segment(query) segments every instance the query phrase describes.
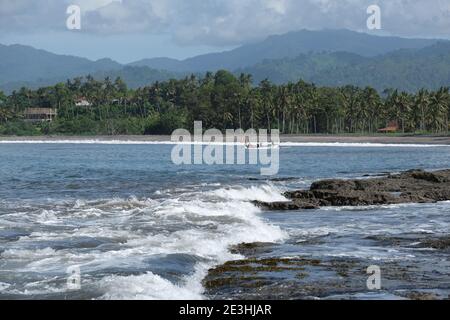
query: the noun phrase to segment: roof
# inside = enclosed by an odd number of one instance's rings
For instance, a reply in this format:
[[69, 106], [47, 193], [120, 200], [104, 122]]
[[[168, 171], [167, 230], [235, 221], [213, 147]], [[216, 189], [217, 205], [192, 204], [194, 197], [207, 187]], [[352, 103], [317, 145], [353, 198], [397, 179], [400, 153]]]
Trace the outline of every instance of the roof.
[[395, 132], [399, 130], [399, 126], [397, 121], [391, 121], [387, 124], [389, 125], [385, 128], [379, 129], [378, 132]]

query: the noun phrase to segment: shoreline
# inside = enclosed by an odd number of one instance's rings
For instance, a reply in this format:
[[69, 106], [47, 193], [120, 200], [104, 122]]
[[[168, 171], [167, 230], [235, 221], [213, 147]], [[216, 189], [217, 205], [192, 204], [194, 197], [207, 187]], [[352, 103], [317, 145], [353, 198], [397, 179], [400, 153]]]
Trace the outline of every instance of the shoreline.
[[[374, 136], [330, 135], [283, 135], [280, 137], [281, 143], [295, 143], [300, 144], [304, 143], [331, 144], [335, 143], [354, 144], [369, 144], [404, 145], [450, 145], [450, 136], [434, 136], [430, 135], [416, 136], [386, 136], [378, 135]], [[171, 137], [167, 135], [131, 136], [117, 135], [119, 136], [22, 136], [0, 136], [0, 142], [18, 143], [23, 142], [76, 142], [80, 143], [87, 142], [102, 142], [106, 143], [110, 142], [151, 143], [162, 143], [171, 141]]]

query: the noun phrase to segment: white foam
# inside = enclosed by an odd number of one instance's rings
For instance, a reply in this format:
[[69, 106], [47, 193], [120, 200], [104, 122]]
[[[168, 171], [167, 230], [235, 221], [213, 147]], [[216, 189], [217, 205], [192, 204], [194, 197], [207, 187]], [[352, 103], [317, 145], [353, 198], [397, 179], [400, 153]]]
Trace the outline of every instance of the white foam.
[[[139, 246], [147, 248], [160, 248], [161, 252], [180, 253], [187, 253], [207, 259], [208, 263], [201, 263], [197, 265], [195, 274], [184, 279], [183, 283], [174, 284], [151, 273], [136, 277], [112, 277], [107, 279], [108, 289], [103, 298], [152, 299], [198, 299], [202, 298], [203, 289], [200, 283], [206, 274], [208, 269], [217, 264], [241, 257], [228, 252], [228, 246], [245, 242], [255, 242], [259, 241], [274, 242], [284, 239], [286, 235], [280, 228], [270, 225], [257, 216], [259, 210], [245, 200], [256, 200], [258, 196], [257, 187], [247, 189], [241, 189], [241, 194], [248, 194], [243, 197], [234, 192], [224, 193], [225, 188], [211, 193], [222, 196], [228, 201], [222, 202], [212, 202], [195, 199], [184, 201], [176, 199], [166, 201], [152, 213], [158, 216], [158, 221], [164, 219], [181, 218], [191, 222], [196, 219], [223, 216], [227, 216], [229, 222], [222, 222], [215, 220], [207, 220], [211, 225], [211, 230], [207, 232], [198, 228], [178, 231], [166, 236], [161, 234], [149, 236], [145, 239], [137, 239], [127, 242], [132, 246]], [[262, 188], [261, 194], [267, 199], [267, 194], [271, 194], [267, 188]], [[253, 194], [253, 198], [249, 195]]]
[[287, 142], [280, 145], [286, 147], [335, 147], [358, 148], [416, 148], [423, 148], [446, 147], [450, 148], [450, 145], [438, 144], [410, 144], [404, 143], [406, 144], [382, 143], [338, 143], [310, 142], [301, 143], [299, 142]]
[[8, 289], [11, 285], [7, 283], [1, 282], [0, 283], [0, 292], [5, 290]]
[[[178, 144], [191, 145], [226, 145], [245, 146], [245, 143], [233, 143], [211, 142], [183, 142], [161, 141], [150, 141], [128, 140], [111, 140], [89, 139], [72, 139], [50, 140], [9, 140], [0, 140], [0, 144], [84, 144], [88, 145], [92, 144], [97, 145], [174, 145]], [[324, 147], [369, 148], [387, 148], [391, 147], [398, 148], [423, 148], [450, 147], [448, 144], [424, 144], [402, 143], [354, 143], [332, 142], [333, 143], [325, 142], [284, 142], [279, 144], [282, 147]]]
[[241, 187], [235, 188], [224, 188], [213, 191], [213, 195], [226, 199], [244, 201], [252, 201], [254, 200], [266, 202], [289, 201], [282, 195], [283, 191], [279, 188], [272, 185], [264, 185], [262, 186], [252, 186], [248, 188]]
[[57, 254], [56, 251], [50, 248], [46, 248], [44, 249], [31, 250], [29, 249], [8, 249], [4, 251], [1, 255], [2, 258], [7, 259], [13, 259], [24, 258], [32, 260], [35, 259], [44, 259], [55, 256]]
[[100, 299], [109, 300], [128, 300], [132, 299], [141, 300], [203, 300], [203, 288], [201, 284], [202, 277], [198, 277], [204, 273], [195, 273], [195, 276], [187, 277], [181, 284], [175, 284], [159, 276], [150, 272], [144, 275], [123, 277], [117, 276], [110, 276], [102, 279], [100, 285], [106, 292]]
[[[286, 238], [287, 234], [278, 227], [269, 224], [259, 216], [260, 209], [248, 202], [252, 200], [275, 201], [281, 200], [280, 190], [270, 185], [245, 188], [239, 187], [223, 188], [207, 192], [193, 192], [181, 194], [178, 198], [168, 198], [156, 200], [135, 198], [88, 201], [77, 201], [56, 205], [52, 211], [40, 210], [30, 214], [24, 213], [8, 217], [13, 221], [18, 222], [26, 220], [28, 224], [44, 225], [47, 229], [40, 229], [15, 241], [12, 247], [2, 253], [1, 258], [16, 263], [15, 270], [19, 272], [57, 273], [66, 269], [68, 265], [80, 265], [82, 272], [88, 273], [111, 268], [123, 268], [132, 270], [137, 267], [146, 268], [144, 259], [158, 255], [186, 254], [199, 258], [194, 274], [187, 276], [178, 283], [173, 283], [151, 272], [136, 276], [123, 276], [111, 275], [92, 284], [103, 293], [102, 299], [201, 299], [203, 290], [201, 283], [209, 268], [227, 261], [241, 258], [241, 256], [229, 253], [228, 246], [246, 242], [276, 242]], [[38, 249], [27, 249], [38, 243], [64, 242], [79, 237], [97, 239], [109, 239], [108, 243], [115, 246], [113, 250], [78, 250], [70, 247], [56, 250], [50, 248]], [[46, 288], [33, 288], [32, 293], [38, 290]], [[32, 292], [28, 289], [21, 292]]]

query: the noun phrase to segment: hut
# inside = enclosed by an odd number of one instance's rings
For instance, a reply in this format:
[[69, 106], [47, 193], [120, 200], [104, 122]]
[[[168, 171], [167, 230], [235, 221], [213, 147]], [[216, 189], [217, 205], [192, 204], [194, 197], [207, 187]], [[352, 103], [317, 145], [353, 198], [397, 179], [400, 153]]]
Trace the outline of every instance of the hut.
[[378, 132], [381, 133], [397, 133], [395, 132], [399, 131], [399, 126], [397, 121], [390, 121], [387, 126], [386, 128], [379, 129]]
[[23, 113], [25, 121], [32, 122], [50, 122], [54, 120], [54, 119], [57, 115], [57, 111], [56, 109], [48, 108], [27, 108]]

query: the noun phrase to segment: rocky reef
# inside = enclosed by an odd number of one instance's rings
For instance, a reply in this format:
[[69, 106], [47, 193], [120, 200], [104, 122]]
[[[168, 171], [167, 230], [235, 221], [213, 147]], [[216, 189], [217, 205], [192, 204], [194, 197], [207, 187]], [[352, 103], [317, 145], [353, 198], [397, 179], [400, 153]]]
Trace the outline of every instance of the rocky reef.
[[[407, 229], [392, 233], [381, 228], [367, 233], [361, 233], [349, 238], [333, 229], [328, 233], [323, 234], [293, 232], [292, 237], [283, 244], [271, 243], [244, 243], [230, 247], [230, 252], [242, 256], [240, 260], [230, 261], [210, 269], [203, 282], [206, 296], [212, 299], [352, 299], [396, 299], [433, 300], [450, 299], [448, 255], [450, 251], [450, 237], [445, 229], [433, 232], [416, 228]], [[290, 201], [270, 203], [254, 201], [257, 206], [273, 211], [312, 209], [323, 207], [342, 206], [356, 207], [363, 206], [375, 206], [371, 210], [378, 210], [376, 206], [406, 203], [433, 203], [450, 200], [450, 170], [430, 172], [419, 170], [413, 170], [396, 174], [386, 174], [350, 180], [339, 179], [318, 181], [312, 184], [309, 190], [288, 191], [283, 195]], [[368, 269], [371, 265], [379, 266], [382, 273], [382, 290], [369, 290], [367, 286]], [[435, 214], [448, 214], [447, 206], [443, 209], [436, 204]], [[336, 254], [330, 249], [335, 245], [341, 246], [344, 250]], [[351, 248], [363, 247], [358, 254], [351, 254]], [[384, 222], [388, 225], [397, 221], [394, 216], [391, 221]], [[305, 224], [306, 231], [312, 226]], [[436, 264], [429, 261], [442, 261]]]
[[325, 180], [316, 182], [312, 184], [309, 190], [302, 190], [286, 192], [285, 197], [290, 200], [286, 202], [278, 202], [270, 203], [255, 201], [253, 203], [261, 208], [278, 211], [308, 209], [316, 209], [321, 207], [338, 206], [358, 206], [381, 205], [412, 203], [431, 203], [450, 200], [450, 170], [444, 170], [432, 172], [428, 172], [420, 170], [413, 170], [397, 174], [391, 174], [381, 177], [363, 179], [345, 180]]
[[[397, 260], [376, 261], [382, 270], [383, 291], [369, 293], [366, 286], [367, 276], [367, 267], [375, 262], [370, 259], [326, 256], [321, 258], [295, 256], [291, 257], [277, 255], [277, 244], [263, 243], [245, 243], [229, 248], [232, 252], [240, 254], [246, 258], [240, 260], [230, 261], [209, 270], [208, 274], [203, 281], [206, 295], [212, 299], [270, 300], [277, 299], [361, 299], [375, 293], [377, 298], [394, 299], [429, 300], [450, 299], [446, 275], [437, 271], [433, 266], [429, 266], [420, 259], [416, 262]], [[447, 256], [449, 248], [449, 237], [436, 238], [423, 234], [412, 234], [406, 237], [373, 237], [367, 238], [374, 245], [393, 249], [406, 248], [414, 249], [427, 248], [426, 254]]]

